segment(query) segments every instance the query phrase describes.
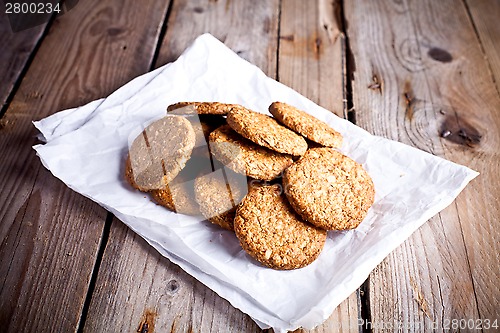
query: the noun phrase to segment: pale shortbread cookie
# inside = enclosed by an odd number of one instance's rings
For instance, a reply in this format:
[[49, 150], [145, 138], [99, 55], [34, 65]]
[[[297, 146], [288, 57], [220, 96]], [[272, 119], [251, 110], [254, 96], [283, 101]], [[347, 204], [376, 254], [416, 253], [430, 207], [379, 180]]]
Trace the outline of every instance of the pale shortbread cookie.
[[336, 131], [324, 122], [305, 112], [285, 103], [279, 102], [274, 102], [269, 107], [269, 111], [278, 121], [294, 131], [302, 135], [308, 139], [315, 142], [328, 147], [340, 148], [342, 144], [342, 135]]
[[145, 128], [135, 139], [131, 145], [129, 151], [131, 177], [136, 188], [142, 191], [147, 191], [155, 189], [166, 189], [168, 183], [177, 176], [180, 171], [185, 165], [190, 156], [195, 144], [195, 132], [190, 122], [183, 117], [177, 116], [168, 116], [154, 122]]
[[227, 122], [231, 128], [244, 137], [266, 148], [282, 153], [296, 156], [300, 156], [304, 154], [308, 148], [307, 143], [303, 137], [278, 123], [276, 120], [269, 116], [243, 108], [234, 110], [228, 113]]
[[283, 181], [287, 198], [294, 209], [307, 221], [321, 228], [328, 230], [342, 230], [356, 228], [366, 216], [368, 210], [373, 203], [375, 194], [374, 185], [371, 178], [361, 165], [332, 148], [315, 148], [308, 150], [306, 154], [284, 172]]
[[271, 180], [279, 176], [283, 170], [293, 163], [293, 158], [289, 155], [281, 154], [258, 145], [242, 137], [231, 129], [228, 125], [224, 125], [212, 132], [209, 137], [211, 152], [217, 159], [234, 171], [261, 180]]
[[326, 241], [326, 231], [303, 221], [290, 205], [283, 193], [281, 185], [272, 185], [270, 186], [260, 186], [252, 188], [238, 208], [234, 222], [234, 229], [242, 247], [248, 254], [267, 267], [284, 270], [300, 268], [308, 265], [318, 257]]

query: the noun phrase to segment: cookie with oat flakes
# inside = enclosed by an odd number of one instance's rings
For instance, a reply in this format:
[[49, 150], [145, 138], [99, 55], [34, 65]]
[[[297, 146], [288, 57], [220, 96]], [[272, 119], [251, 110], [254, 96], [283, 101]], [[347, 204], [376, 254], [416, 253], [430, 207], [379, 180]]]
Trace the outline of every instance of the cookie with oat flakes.
[[329, 125], [315, 117], [299, 109], [285, 103], [279, 102], [274, 102], [269, 107], [269, 111], [278, 121], [294, 131], [302, 135], [308, 139], [327, 147], [340, 148], [342, 144], [343, 139], [341, 134], [333, 129]]
[[205, 115], [225, 115], [232, 110], [237, 109], [244, 108], [240, 105], [236, 104], [231, 104], [216, 102], [179, 102], [168, 106], [167, 111], [168, 113], [180, 115], [190, 115], [194, 114]]
[[211, 133], [209, 137], [209, 141], [210, 149], [215, 158], [234, 171], [260, 180], [271, 180], [277, 177], [289, 166], [294, 162], [290, 155], [281, 154], [258, 145], [242, 137], [234, 131], [227, 125], [223, 125]]
[[274, 269], [287, 270], [299, 268], [306, 266], [313, 262], [319, 255], [324, 246], [326, 239], [326, 231], [303, 221], [290, 205], [282, 192], [282, 187], [278, 184], [269, 186], [259, 186], [251, 189], [237, 209], [234, 224], [235, 232], [244, 250], [255, 259], [264, 265]]
[[228, 230], [234, 230], [233, 223], [235, 217], [236, 207], [247, 193], [247, 180], [246, 176], [235, 173], [228, 169], [219, 169], [214, 172], [201, 177], [196, 178], [194, 185], [195, 197], [199, 205], [202, 215], [211, 222]]
[[278, 152], [295, 156], [300, 156], [304, 154], [308, 148], [307, 143], [304, 138], [291, 130], [283, 126], [270, 116], [246, 109], [236, 109], [228, 113], [227, 118], [227, 122], [231, 128], [244, 137], [259, 145]]
[[366, 216], [369, 209], [374, 201], [375, 190], [372, 179], [363, 167], [355, 161], [332, 148], [314, 148], [307, 151], [305, 155], [286, 170], [283, 177], [283, 183], [288, 200], [297, 213], [310, 223], [327, 230], [343, 230], [356, 228]]

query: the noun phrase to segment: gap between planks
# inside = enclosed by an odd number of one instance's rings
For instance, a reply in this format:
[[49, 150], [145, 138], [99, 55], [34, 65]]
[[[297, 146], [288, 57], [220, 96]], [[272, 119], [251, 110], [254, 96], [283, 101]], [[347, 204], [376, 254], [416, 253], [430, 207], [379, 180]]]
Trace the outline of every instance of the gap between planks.
[[[106, 218], [94, 266], [92, 270], [91, 277], [84, 303], [76, 331], [78, 333], [82, 333], [84, 329], [90, 306], [95, 288], [99, 270], [109, 238], [112, 223], [115, 217], [111, 212], [108, 212]], [[172, 11], [174, 0], [171, 0], [165, 13], [160, 30], [155, 45], [155, 49], [149, 65], [148, 70], [151, 71], [156, 67], [162, 43], [168, 28], [168, 20]], [[43, 36], [45, 36], [47, 29], [44, 32]], [[52, 21], [55, 19], [55, 15], [51, 20]], [[0, 112], [0, 119], [2, 114]]]
[[[344, 73], [343, 77], [344, 81], [344, 115], [351, 123], [356, 124], [356, 110], [354, 110], [352, 80], [353, 82], [355, 67], [354, 56], [350, 46], [350, 41], [347, 29], [347, 22], [344, 9], [346, 0], [340, 0], [339, 3], [340, 7], [339, 18], [339, 26], [343, 40], [342, 47], [342, 57], [344, 64]], [[360, 332], [367, 333], [374, 332], [370, 325], [364, 325], [372, 322], [371, 314], [370, 295], [370, 282], [369, 276], [357, 290], [359, 306], [358, 315], [359, 322], [363, 323], [359, 328]]]
[[[11, 89], [7, 94], [7, 96], [3, 104], [0, 109], [0, 120], [2, 119], [9, 107], [20, 86], [23, 79], [28, 70], [40, 47], [40, 46], [50, 30], [50, 29], [58, 14], [56, 11], [50, 17], [38, 39], [37, 39], [24, 64], [20, 69], [15, 79]], [[60, 6], [65, 0], [59, 0]], [[2, 123], [0, 121], [0, 128]]]

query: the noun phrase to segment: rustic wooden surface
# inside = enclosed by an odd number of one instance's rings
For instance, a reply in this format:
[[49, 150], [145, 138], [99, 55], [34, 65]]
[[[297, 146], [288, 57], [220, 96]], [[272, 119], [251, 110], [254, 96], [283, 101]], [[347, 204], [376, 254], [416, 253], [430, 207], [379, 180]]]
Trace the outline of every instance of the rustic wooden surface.
[[[440, 1], [392, 1], [276, 0], [261, 2], [239, 0], [103, 1], [97, 3], [81, 0], [72, 10], [46, 24], [16, 33], [10, 32], [6, 16], [0, 13], [0, 102], [4, 105], [0, 114], [0, 189], [0, 332], [261, 332], [257, 325], [246, 315], [161, 256], [132, 231], [93, 202], [73, 192], [43, 167], [30, 146], [37, 143], [31, 121], [110, 94], [130, 79], [176, 59], [199, 34], [209, 32], [265, 72], [338, 115], [348, 118], [372, 133], [400, 141], [482, 172], [451, 205], [424, 225], [373, 271], [368, 281], [337, 308], [328, 320], [311, 332], [382, 332], [381, 324], [394, 323], [408, 325], [413, 332], [441, 330], [448, 319], [500, 319], [498, 282], [500, 278], [499, 258], [500, 210], [498, 176], [500, 169], [500, 57], [499, 2], [490, 0]], [[371, 322], [372, 327], [357, 324]]]
[[498, 283], [500, 278], [499, 253], [499, 223], [500, 203], [498, 198], [499, 162], [500, 99], [479, 40], [463, 3], [452, 1], [365, 1], [348, 3], [346, 8], [347, 32], [355, 61], [353, 88], [353, 101], [358, 125], [375, 134], [397, 140], [470, 167], [480, 172], [481, 176], [472, 182], [452, 205], [433, 218], [387, 258], [370, 276], [370, 300], [371, 318], [373, 322], [407, 322], [411, 327], [436, 325], [440, 328], [446, 327], [446, 319], [495, 319], [500, 317]]
[[0, 114], [4, 109], [9, 98], [19, 80], [28, 64], [32, 54], [34, 55], [37, 44], [42, 40], [46, 24], [40, 25], [27, 30], [21, 31], [17, 33], [13, 33], [7, 16], [2, 10], [0, 13], [0, 44], [2, 47], [2, 52], [0, 52], [0, 78], [2, 78], [2, 83], [0, 86]]

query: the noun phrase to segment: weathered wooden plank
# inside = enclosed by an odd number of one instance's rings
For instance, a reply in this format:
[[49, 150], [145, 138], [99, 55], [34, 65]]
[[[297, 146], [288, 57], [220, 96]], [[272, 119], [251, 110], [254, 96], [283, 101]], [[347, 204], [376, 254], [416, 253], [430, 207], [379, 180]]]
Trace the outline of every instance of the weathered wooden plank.
[[[347, 115], [346, 106], [344, 102], [346, 89], [344, 80], [345, 74], [344, 57], [343, 50], [344, 36], [341, 32], [342, 27], [339, 3], [335, 1], [320, 1], [313, 3], [300, 0], [282, 1], [281, 11], [278, 74], [279, 80], [320, 105], [342, 117]], [[358, 330], [358, 297], [354, 292], [350, 297], [340, 304], [327, 321], [310, 332], [352, 332]], [[302, 328], [299, 332], [306, 332]]]
[[[137, 330], [183, 332], [256, 332], [260, 330], [250, 317], [232, 307], [229, 303], [160, 255], [116, 219], [112, 225], [107, 247], [104, 254], [84, 329], [86, 332], [105, 331], [113, 332]], [[279, 4], [278, 0], [264, 2], [234, 1], [183, 1], [174, 1], [168, 21], [168, 27], [159, 54], [157, 66], [176, 59], [197, 36], [205, 32], [210, 32], [246, 59], [257, 65], [273, 77], [276, 72], [276, 53]]]
[[412, 327], [411, 331], [418, 331], [417, 325], [442, 327], [445, 320], [498, 318], [498, 290], [494, 281], [499, 280], [498, 252], [500, 204], [497, 199], [499, 194], [495, 185], [499, 169], [499, 99], [480, 46], [463, 4], [452, 1], [370, 1], [346, 2], [346, 19], [349, 24], [347, 31], [355, 62], [353, 86], [353, 100], [358, 125], [375, 134], [397, 140], [466, 165], [481, 172], [481, 176], [467, 187], [454, 203], [422, 227], [408, 240], [388, 257], [371, 275], [370, 286], [372, 322], [376, 325], [395, 322]]
[[250, 318], [234, 308], [226, 301], [162, 256], [141, 238], [119, 221], [115, 220], [112, 225], [108, 243], [104, 254], [84, 331], [89, 332], [212, 332], [255, 332], [260, 331]]
[[37, 43], [43, 34], [46, 24], [41, 25], [30, 29], [14, 33], [11, 29], [7, 14], [2, 10], [0, 13], [0, 47], [2, 51], [0, 54], [0, 77], [2, 80], [0, 87], [0, 110], [3, 108], [16, 83], [20, 77]]
[[301, 1], [286, 1], [282, 3], [280, 32], [279, 63], [278, 75], [280, 82], [284, 83], [320, 105], [330, 110], [339, 116], [343, 118], [347, 111], [344, 104], [345, 94], [343, 47], [344, 36], [341, 32], [340, 4], [333, 0], [323, 0], [313, 4]]
[[500, 2], [487, 0], [467, 0], [466, 2], [475, 28], [487, 59], [498, 90], [500, 93], [500, 24], [498, 24], [500, 16]]
[[180, 1], [175, 4], [169, 19], [169, 25], [156, 63], [157, 67], [175, 60], [194, 39], [205, 32], [209, 32], [233, 50], [240, 56], [262, 69], [267, 75], [274, 77], [276, 73], [276, 63], [277, 33], [279, 6], [277, 0], [262, 2], [248, 2], [240, 0], [225, 0], [205, 1], [198, 0], [194, 1]]
[[2, 159], [0, 166], [0, 262], [0, 326], [4, 332], [37, 332], [76, 331], [102, 235], [106, 212], [95, 204], [71, 191], [42, 167], [31, 146], [36, 143], [32, 120], [39, 119], [57, 110], [78, 105], [108, 94], [133, 77], [147, 71], [150, 67], [160, 29], [168, 4], [156, 2], [141, 3], [110, 0], [97, 3], [81, 2], [67, 14], [55, 20], [2, 120], [4, 125], [0, 128], [0, 152]]

